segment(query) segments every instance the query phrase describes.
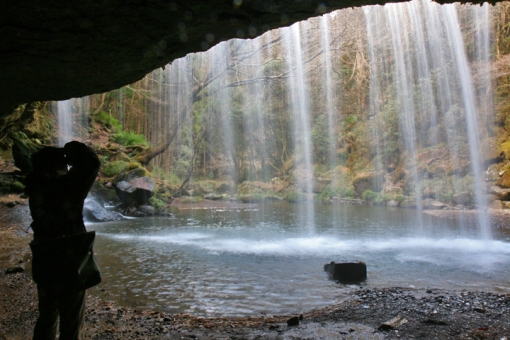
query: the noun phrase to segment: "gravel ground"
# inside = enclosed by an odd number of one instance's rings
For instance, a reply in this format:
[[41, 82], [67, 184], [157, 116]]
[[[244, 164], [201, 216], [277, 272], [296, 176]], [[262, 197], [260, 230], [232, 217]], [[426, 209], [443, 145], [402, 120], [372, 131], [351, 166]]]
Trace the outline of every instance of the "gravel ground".
[[[393, 287], [380, 289], [359, 288], [347, 299], [341, 303], [298, 315], [269, 315], [257, 317], [223, 318], [200, 318], [186, 314], [166, 314], [155, 311], [121, 307], [111, 301], [110, 294], [100, 287], [90, 290], [87, 299], [86, 323], [84, 331], [85, 339], [312, 339], [479, 339], [510, 340], [510, 296], [488, 292], [453, 291], [438, 289], [413, 289]], [[0, 199], [0, 339], [30, 339], [37, 315], [37, 299], [35, 286], [30, 277], [30, 253], [28, 245], [31, 238], [27, 228], [30, 221], [26, 201], [19, 199]]]

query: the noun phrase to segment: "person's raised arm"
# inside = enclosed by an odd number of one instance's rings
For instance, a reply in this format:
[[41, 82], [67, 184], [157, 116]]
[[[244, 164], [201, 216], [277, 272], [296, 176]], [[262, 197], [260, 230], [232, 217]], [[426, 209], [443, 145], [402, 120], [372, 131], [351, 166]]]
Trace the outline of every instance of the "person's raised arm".
[[64, 148], [67, 164], [72, 167], [65, 176], [65, 180], [75, 191], [77, 196], [80, 196], [84, 199], [87, 195], [98, 173], [100, 166], [100, 162], [97, 156], [91, 148], [82, 143], [75, 141], [65, 144]]

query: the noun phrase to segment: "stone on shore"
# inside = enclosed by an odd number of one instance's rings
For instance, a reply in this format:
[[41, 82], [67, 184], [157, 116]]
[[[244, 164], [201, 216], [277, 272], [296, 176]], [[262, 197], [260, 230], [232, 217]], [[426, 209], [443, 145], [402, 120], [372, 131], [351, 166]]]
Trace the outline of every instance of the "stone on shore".
[[324, 264], [324, 270], [329, 273], [332, 278], [342, 283], [359, 283], [367, 279], [367, 271], [366, 264], [360, 261], [350, 262], [346, 262], [336, 263], [332, 261], [328, 264]]

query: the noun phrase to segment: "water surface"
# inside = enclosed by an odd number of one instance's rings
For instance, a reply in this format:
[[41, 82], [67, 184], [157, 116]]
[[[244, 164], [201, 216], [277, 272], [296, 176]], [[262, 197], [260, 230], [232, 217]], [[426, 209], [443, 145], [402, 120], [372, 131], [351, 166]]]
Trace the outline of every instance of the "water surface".
[[331, 261], [361, 260], [367, 263], [368, 279], [363, 285], [370, 287], [395, 286], [423, 288], [427, 287], [465, 289], [477, 289], [510, 292], [510, 233], [500, 230], [495, 231], [494, 240], [481, 241], [476, 227], [417, 214], [414, 210], [359, 206], [340, 204], [315, 206], [313, 219], [305, 215], [311, 210], [299, 205], [291, 205], [283, 202], [245, 208], [197, 210], [183, 210], [174, 218], [149, 218], [110, 223], [92, 224], [87, 228], [97, 231], [96, 252], [102, 268], [104, 283], [98, 288], [105, 288], [120, 304], [141, 308], [152, 308], [167, 312], [185, 312], [203, 316], [252, 315], [263, 313], [297, 313], [330, 304], [343, 299], [353, 287], [341, 285], [330, 280], [322, 266]]

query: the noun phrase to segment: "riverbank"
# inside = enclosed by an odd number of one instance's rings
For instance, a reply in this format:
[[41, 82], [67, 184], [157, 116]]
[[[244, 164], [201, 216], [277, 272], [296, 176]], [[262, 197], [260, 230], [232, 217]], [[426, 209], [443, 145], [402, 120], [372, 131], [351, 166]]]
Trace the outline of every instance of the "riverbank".
[[[357, 289], [343, 302], [323, 308], [309, 311], [301, 315], [266, 315], [253, 317], [227, 318], [200, 318], [186, 314], [171, 315], [152, 310], [141, 310], [118, 305], [113, 302], [108, 291], [100, 287], [89, 290], [84, 334], [86, 339], [252, 339], [469, 339], [510, 339], [510, 296], [501, 293], [456, 291], [437, 289], [411, 289], [407, 288]], [[31, 238], [28, 228], [30, 221], [26, 200], [13, 196], [0, 198], [0, 339], [29, 339], [37, 316], [36, 289], [30, 277], [30, 251], [28, 245]], [[292, 318], [300, 325], [290, 327], [286, 322]], [[383, 325], [394, 318], [393, 327]], [[501, 221], [506, 220], [502, 214]]]

